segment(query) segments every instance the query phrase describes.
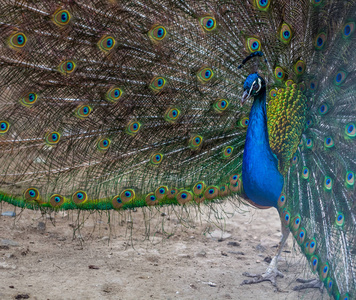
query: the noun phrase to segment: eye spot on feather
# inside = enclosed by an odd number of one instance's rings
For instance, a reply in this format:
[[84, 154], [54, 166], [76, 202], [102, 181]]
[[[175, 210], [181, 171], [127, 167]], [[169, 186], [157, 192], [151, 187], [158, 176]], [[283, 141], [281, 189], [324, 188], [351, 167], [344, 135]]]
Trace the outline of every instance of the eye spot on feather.
[[241, 120], [240, 121], [240, 126], [244, 127], [242, 128], [247, 128], [249, 124], [249, 118], [246, 117]]
[[351, 36], [355, 29], [355, 22], [349, 22], [345, 24], [342, 31], [344, 39], [345, 38], [349, 38]]
[[101, 138], [103, 139], [99, 139], [98, 143], [97, 141], [97, 146], [98, 150], [103, 151], [107, 150], [110, 146], [111, 142], [108, 138]]
[[115, 46], [116, 42], [114, 38], [112, 36], [108, 35], [104, 35], [98, 42], [97, 44], [100, 50], [101, 50], [105, 53], [107, 53], [111, 51]]
[[284, 226], [289, 226], [290, 220], [290, 214], [288, 210], [284, 209], [282, 213], [281, 220], [282, 218], [282, 224], [283, 222]]
[[61, 62], [58, 67], [59, 72], [63, 74], [64, 75], [68, 75], [72, 73], [76, 70], [76, 66], [77, 67], [75, 62], [71, 60], [66, 60], [62, 62]]
[[279, 208], [281, 208], [285, 206], [286, 202], [286, 197], [284, 193], [281, 193], [281, 195], [279, 197], [277, 204]]
[[356, 136], [356, 127], [354, 123], [348, 123], [345, 127], [345, 132], [347, 136], [352, 138]]
[[92, 108], [88, 105], [79, 105], [76, 110], [75, 113], [78, 118], [83, 119], [87, 118], [90, 114], [92, 112]]
[[283, 43], [288, 44], [290, 41], [292, 37], [292, 31], [289, 25], [285, 23], [283, 23], [281, 27], [280, 34], [280, 39]]
[[60, 207], [64, 202], [64, 197], [58, 194], [55, 194], [51, 196], [49, 202], [52, 207], [57, 208], [55, 207]]
[[150, 193], [145, 197], [145, 201], [148, 206], [150, 206], [157, 205], [159, 202], [159, 200], [154, 193]]
[[322, 2], [322, 0], [312, 0], [313, 5], [315, 6], [319, 6]]
[[316, 90], [317, 88], [317, 82], [315, 80], [311, 80], [309, 83], [309, 87], [312, 92]]
[[227, 158], [226, 159], [231, 157], [232, 153], [233, 153], [233, 149], [235, 149], [231, 146], [227, 146], [224, 150], [223, 148], [223, 158]]
[[229, 179], [230, 185], [233, 185], [237, 183], [235, 182], [237, 182], [239, 178], [239, 174], [235, 174], [231, 175]]
[[219, 193], [219, 191], [217, 187], [213, 186], [209, 186], [209, 188], [208, 186], [204, 192], [204, 198], [210, 200], [214, 199], [214, 198], [218, 197]]
[[347, 293], [343, 295], [342, 295], [340, 299], [344, 300], [348, 300], [351, 299], [348, 293]]
[[315, 250], [316, 250], [316, 246], [317, 244], [315, 239], [314, 238], [310, 240], [307, 248], [306, 249], [307, 254], [311, 255], [314, 254]]
[[222, 197], [229, 195], [231, 193], [229, 188], [227, 184], [221, 184], [223, 185], [219, 186], [219, 196]]
[[272, 91], [271, 89], [269, 94], [271, 98], [275, 98], [277, 96], [277, 92], [276, 89], [272, 89]]
[[315, 255], [313, 255], [310, 259], [312, 270], [313, 274], [314, 273], [316, 272], [318, 268], [319, 260], [317, 256]]
[[267, 11], [270, 5], [270, 0], [256, 0], [258, 9], [262, 11]]
[[176, 196], [178, 192], [178, 189], [174, 188], [169, 188], [166, 195], [168, 199], [174, 199]]
[[327, 38], [327, 37], [326, 33], [322, 32], [318, 34], [315, 40], [315, 48], [318, 50], [320, 50], [324, 48]]
[[218, 112], [220, 113], [224, 111], [228, 108], [229, 104], [229, 102], [225, 99], [221, 99], [217, 100], [214, 104], [214, 109]]
[[6, 121], [0, 121], [0, 134], [4, 134], [9, 130], [10, 126], [8, 122]]
[[36, 102], [38, 97], [36, 93], [32, 92], [28, 93], [27, 93], [20, 99], [20, 103], [25, 106], [27, 107], [31, 107]]
[[301, 221], [301, 218], [299, 214], [295, 216], [291, 222], [290, 226], [291, 226], [292, 231], [295, 232], [299, 229]]
[[[166, 186], [162, 186], [158, 187], [155, 191], [154, 195], [157, 200], [161, 200], [165, 198], [168, 192], [168, 187]], [[153, 200], [151, 199], [151, 201], [155, 201]]]
[[24, 192], [24, 196], [25, 200], [30, 201], [35, 201], [39, 200], [40, 195], [38, 190], [35, 188], [29, 188]]
[[313, 123], [312, 119], [308, 119], [310, 120], [307, 120], [307, 126], [308, 128], [312, 126], [313, 124]]
[[333, 182], [332, 178], [331, 178], [328, 176], [326, 176], [324, 180], [324, 188], [327, 190], [331, 190], [333, 185]]
[[155, 153], [152, 155], [150, 160], [153, 165], [157, 165], [161, 163], [163, 159], [163, 154], [159, 153]]
[[297, 62], [294, 67], [295, 73], [299, 76], [303, 74], [305, 70], [305, 62], [301, 60], [297, 61]]
[[106, 100], [110, 102], [114, 102], [114, 103], [118, 101], [121, 97], [123, 95], [123, 91], [118, 87], [112, 87], [107, 91], [105, 96]]
[[76, 192], [72, 195], [72, 199], [74, 203], [78, 205], [81, 204], [85, 203], [87, 201], [88, 197], [86, 192], [82, 191], [78, 191]]
[[305, 239], [305, 234], [306, 236], [305, 230], [304, 228], [300, 228], [297, 232], [297, 241], [299, 245], [303, 244]]
[[49, 133], [45, 136], [45, 138], [46, 144], [50, 145], [54, 145], [58, 143], [60, 139], [61, 136], [60, 135], [58, 132], [51, 132]]
[[293, 165], [297, 164], [298, 160], [298, 156], [296, 155], [294, 155], [292, 159], [292, 161]]
[[153, 91], [158, 93], [159, 92], [163, 89], [166, 83], [166, 79], [164, 77], [158, 76], [152, 79], [149, 86]]
[[310, 149], [313, 147], [313, 140], [310, 138], [309, 137], [306, 141], [306, 146], [309, 150]]
[[334, 82], [337, 86], [338, 86], [342, 84], [345, 80], [347, 75], [344, 71], [340, 71], [340, 73], [339, 71], [335, 77]]
[[188, 191], [181, 191], [177, 194], [176, 198], [179, 204], [183, 205], [184, 204], [193, 200], [193, 195]]
[[329, 293], [330, 293], [332, 292], [333, 282], [331, 278], [329, 276], [326, 281], [326, 288]]
[[321, 105], [318, 111], [320, 115], [325, 115], [329, 110], [329, 109], [328, 105], [324, 103], [324, 104]]
[[126, 128], [126, 133], [128, 133], [128, 134], [133, 136], [133, 135], [137, 134], [141, 127], [141, 124], [139, 122], [135, 121], [130, 121]]
[[119, 195], [117, 195], [113, 197], [111, 201], [112, 205], [114, 209], [120, 209], [123, 205], [124, 204], [122, 200]]
[[212, 16], [206, 16], [200, 19], [200, 25], [202, 26], [203, 30], [209, 32], [213, 31], [216, 27], [216, 19]]
[[304, 179], [308, 179], [309, 177], [309, 169], [306, 167], [304, 167], [302, 172], [302, 176]]
[[166, 121], [170, 122], [171, 123], [175, 123], [179, 117], [180, 115], [180, 111], [176, 108], [171, 108], [167, 110], [164, 117]]
[[200, 82], [204, 84], [208, 82], [213, 78], [214, 74], [213, 70], [212, 69], [208, 67], [205, 67], [201, 69], [197, 72], [197, 77]]
[[135, 191], [132, 189], [125, 189], [125, 190], [121, 192], [120, 197], [123, 203], [129, 202], [130, 201], [134, 199], [135, 199]]
[[353, 186], [355, 181], [355, 177], [354, 172], [350, 171], [349, 170], [346, 174], [346, 184], [349, 186]]
[[323, 281], [326, 277], [327, 279], [327, 277], [329, 270], [329, 264], [327, 263], [323, 264], [322, 264], [320, 268], [320, 276]]
[[54, 23], [55, 24], [61, 27], [63, 27], [67, 25], [70, 21], [71, 20], [71, 16], [68, 10], [62, 9], [58, 9], [52, 16], [52, 20]]
[[252, 53], [253, 52], [260, 51], [261, 49], [261, 43], [259, 39], [252, 37], [247, 39], [247, 46], [248, 50]]
[[324, 145], [326, 148], [330, 148], [334, 146], [334, 142], [332, 138], [333, 137], [326, 137], [324, 140]]
[[335, 223], [337, 226], [341, 227], [343, 226], [345, 221], [344, 219], [344, 215], [340, 212], [339, 212], [336, 217], [335, 222]]
[[22, 32], [17, 32], [13, 34], [9, 37], [9, 46], [14, 49], [19, 49], [23, 48], [26, 44], [27, 43], [27, 39], [26, 35]]
[[283, 68], [282, 68], [279, 66], [277, 66], [274, 71], [275, 78], [280, 81], [284, 80], [285, 76], [285, 72], [284, 72]]
[[195, 136], [194, 136], [190, 139], [189, 146], [192, 150], [196, 150], [197, 149], [202, 145], [203, 139], [201, 136], [197, 135]]
[[196, 195], [201, 195], [205, 189], [206, 186], [204, 182], [202, 181], [201, 181], [197, 183], [193, 186], [193, 193]]
[[150, 39], [154, 42], [159, 42], [163, 40], [166, 36], [167, 32], [165, 27], [161, 25], [156, 25], [148, 32]]

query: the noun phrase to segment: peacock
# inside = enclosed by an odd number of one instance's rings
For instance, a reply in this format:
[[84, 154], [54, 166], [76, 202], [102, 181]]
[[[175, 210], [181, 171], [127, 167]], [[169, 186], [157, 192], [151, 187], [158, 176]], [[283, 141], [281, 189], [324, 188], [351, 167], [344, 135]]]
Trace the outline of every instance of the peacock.
[[356, 33], [356, 0], [314, 0], [289, 1], [285, 0], [66, 0], [62, 1], [0, 0], [0, 200], [22, 208], [48, 210], [122, 210], [145, 206], [196, 205], [228, 199], [261, 208], [276, 208], [280, 215], [283, 235], [278, 253], [265, 273], [261, 275], [245, 274], [251, 277], [245, 284], [269, 280], [275, 285], [277, 276], [281, 275], [277, 268], [278, 257], [290, 232], [293, 236], [318, 279], [335, 299], [356, 299], [356, 208], [355, 185], [356, 159]]

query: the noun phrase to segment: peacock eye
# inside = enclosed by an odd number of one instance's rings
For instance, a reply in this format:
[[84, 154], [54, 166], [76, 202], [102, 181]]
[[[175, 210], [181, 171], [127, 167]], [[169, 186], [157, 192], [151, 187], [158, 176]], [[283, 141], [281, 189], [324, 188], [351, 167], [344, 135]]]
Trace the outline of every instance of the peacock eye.
[[152, 41], [157, 42], [162, 41], [165, 37], [167, 33], [166, 28], [161, 25], [155, 25], [149, 32], [149, 37], [150, 37]]
[[102, 51], [107, 52], [108, 52], [114, 48], [115, 44], [116, 43], [114, 38], [111, 36], [104, 35], [100, 40], [99, 39], [98, 46]]
[[337, 73], [335, 77], [334, 81], [336, 85], [340, 85], [345, 81], [347, 74], [343, 71], [341, 71]]
[[70, 14], [67, 10], [63, 9], [59, 9], [61, 10], [57, 10], [53, 15], [53, 22], [57, 25], [61, 27], [65, 26], [66, 25], [70, 22], [71, 16]]
[[206, 67], [201, 69], [200, 69], [197, 74], [197, 76], [200, 82], [202, 83], [206, 83], [210, 80], [211, 80], [214, 75], [214, 73], [212, 69], [208, 67]]
[[263, 11], [269, 10], [268, 9], [268, 8], [270, 4], [271, 1], [267, 0], [257, 0], [256, 3], [257, 1], [257, 5], [258, 9], [259, 9]]
[[292, 37], [292, 33], [291, 29], [289, 25], [285, 23], [283, 23], [283, 24], [280, 31], [280, 39], [282, 42], [286, 44], [289, 43]]
[[66, 60], [64, 61], [63, 61], [59, 64], [58, 69], [62, 74], [66, 75], [72, 73], [76, 69], [76, 65], [74, 61], [70, 60]]
[[355, 29], [355, 22], [350, 22], [345, 24], [342, 31], [344, 39], [345, 38], [349, 38], [354, 31]]
[[276, 79], [281, 81], [283, 80], [285, 76], [285, 72], [281, 67], [277, 66], [274, 71], [274, 76], [275, 74]]
[[9, 37], [10, 46], [13, 48], [20, 48], [24, 47], [27, 41], [26, 35], [25, 34], [21, 32], [18, 32]]
[[323, 33], [318, 34], [315, 40], [315, 47], [317, 50], [321, 50], [325, 45], [327, 38], [327, 37], [326, 33], [322, 32]]
[[216, 27], [216, 21], [214, 17], [212, 16], [207, 16], [200, 19], [200, 23], [204, 30], [209, 32], [210, 31], [214, 30]]
[[260, 51], [261, 49], [261, 42], [256, 38], [248, 38], [247, 41], [247, 45], [248, 49], [251, 53], [253, 52]]
[[154, 92], [159, 92], [164, 87], [166, 83], [166, 79], [164, 77], [158, 76], [156, 77], [155, 77], [151, 80], [150, 87]]

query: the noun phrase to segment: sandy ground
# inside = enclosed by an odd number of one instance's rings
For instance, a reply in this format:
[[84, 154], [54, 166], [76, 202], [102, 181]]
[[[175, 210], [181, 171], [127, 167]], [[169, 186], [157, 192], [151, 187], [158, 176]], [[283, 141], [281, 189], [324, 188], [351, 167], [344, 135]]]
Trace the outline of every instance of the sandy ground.
[[[220, 214], [222, 210], [229, 212], [235, 211], [228, 202], [221, 206], [213, 207], [217, 212], [204, 208], [203, 214], [194, 209], [187, 212], [181, 208], [169, 208], [146, 215], [146, 220], [151, 219], [144, 225], [143, 211], [120, 214], [113, 212], [109, 214], [89, 213], [80, 214], [78, 220], [78, 212], [61, 212], [48, 215], [28, 210], [22, 211], [17, 208], [15, 218], [4, 216], [0, 217], [0, 299], [178, 299], [329, 299], [326, 292], [322, 294], [317, 288], [298, 292], [292, 291], [298, 277], [309, 278], [314, 275], [305, 271], [304, 259], [290, 237], [279, 264], [279, 268], [286, 277], [276, 280], [280, 291], [276, 291], [269, 282], [252, 285], [240, 285], [245, 278], [243, 272], [259, 273], [264, 271], [268, 264], [265, 260], [274, 255], [281, 235], [278, 215], [276, 209], [258, 210], [247, 208], [229, 217]], [[0, 212], [13, 211], [14, 207], [3, 203]], [[182, 223], [183, 218], [189, 219]], [[78, 231], [78, 223], [81, 227]]]

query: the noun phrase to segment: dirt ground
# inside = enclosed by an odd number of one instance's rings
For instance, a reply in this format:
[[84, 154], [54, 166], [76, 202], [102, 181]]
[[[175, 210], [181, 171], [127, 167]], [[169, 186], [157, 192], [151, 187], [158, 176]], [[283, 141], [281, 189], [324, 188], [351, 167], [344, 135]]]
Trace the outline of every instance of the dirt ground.
[[[270, 257], [274, 255], [281, 235], [278, 215], [276, 209], [260, 210], [243, 207], [244, 211], [239, 211], [228, 217], [235, 209], [228, 203], [214, 207], [215, 212], [206, 206], [201, 213], [196, 208], [187, 211], [183, 208], [165, 208], [160, 211], [155, 210], [150, 214], [141, 210], [122, 214], [116, 212], [104, 213], [81, 213], [78, 219], [78, 212], [74, 211], [43, 214], [37, 211], [21, 210], [3, 202], [0, 213], [16, 210], [16, 217], [0, 216], [0, 299], [194, 299], [329, 299], [325, 290], [323, 294], [317, 288], [298, 292], [292, 291], [298, 277], [307, 278], [314, 277], [310, 272], [305, 271], [305, 261], [290, 237], [279, 264], [279, 268], [286, 277], [276, 280], [280, 291], [276, 291], [269, 282], [252, 285], [240, 285], [245, 278], [242, 272], [261, 273], [266, 269]], [[145, 227], [143, 213], [147, 221]]]

